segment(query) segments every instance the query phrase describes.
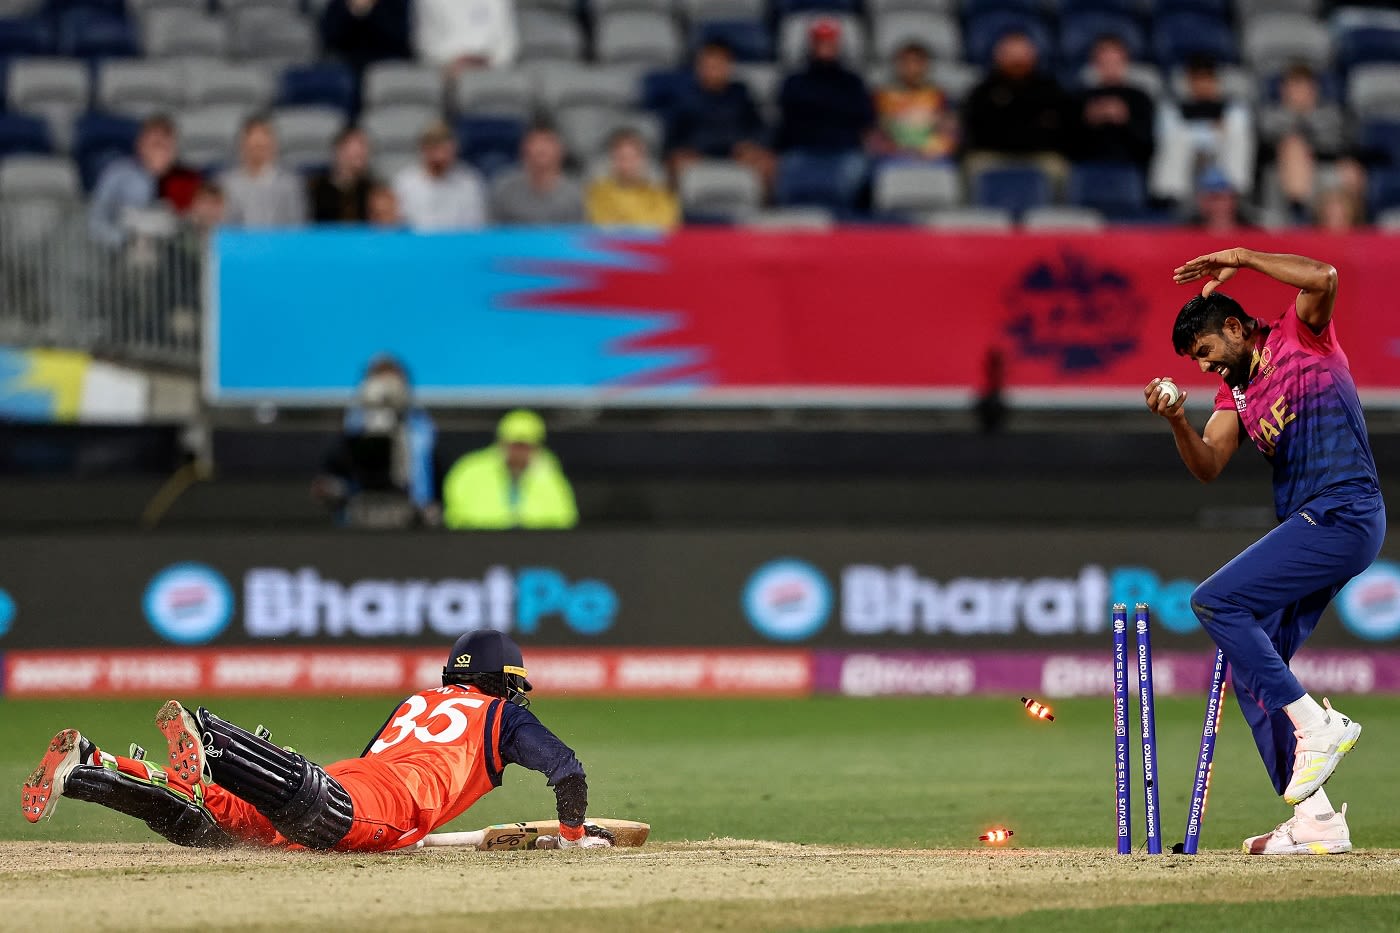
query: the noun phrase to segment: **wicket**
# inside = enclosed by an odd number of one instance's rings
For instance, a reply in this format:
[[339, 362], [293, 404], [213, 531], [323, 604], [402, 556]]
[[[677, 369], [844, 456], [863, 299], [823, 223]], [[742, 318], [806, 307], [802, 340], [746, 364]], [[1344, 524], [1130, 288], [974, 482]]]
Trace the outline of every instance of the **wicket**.
[[[1142, 747], [1144, 802], [1148, 854], [1162, 854], [1158, 778], [1158, 752], [1156, 735], [1150, 610], [1146, 603], [1138, 603], [1135, 608], [1134, 623], [1136, 634], [1140, 739]], [[1114, 689], [1115, 768], [1115, 825], [1118, 854], [1131, 854], [1132, 850], [1128, 666], [1128, 622], [1126, 604], [1117, 603], [1112, 606]], [[1208, 795], [1216, 739], [1221, 721], [1227, 666], [1223, 653], [1217, 650], [1212, 676], [1211, 689], [1204, 720], [1185, 838], [1179, 850], [1185, 854], [1196, 854]]]

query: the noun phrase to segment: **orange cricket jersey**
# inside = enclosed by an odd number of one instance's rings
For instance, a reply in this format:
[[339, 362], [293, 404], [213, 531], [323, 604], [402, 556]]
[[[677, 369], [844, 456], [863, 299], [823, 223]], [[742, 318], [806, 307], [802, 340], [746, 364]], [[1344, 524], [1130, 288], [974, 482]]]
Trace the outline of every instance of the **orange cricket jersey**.
[[430, 689], [406, 698], [363, 757], [335, 763], [325, 769], [343, 785], [354, 802], [356, 822], [379, 823], [402, 830], [398, 839], [376, 838], [374, 848], [397, 848], [411, 844], [461, 814], [496, 786], [503, 766], [499, 754], [501, 700], [467, 686], [453, 685]]

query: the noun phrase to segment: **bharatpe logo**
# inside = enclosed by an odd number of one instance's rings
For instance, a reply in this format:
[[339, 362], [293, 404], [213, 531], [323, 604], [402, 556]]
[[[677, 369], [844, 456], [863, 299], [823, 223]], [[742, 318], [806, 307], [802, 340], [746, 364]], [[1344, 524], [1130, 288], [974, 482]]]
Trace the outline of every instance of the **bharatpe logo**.
[[295, 571], [278, 568], [250, 569], [244, 580], [244, 622], [247, 633], [257, 639], [328, 636], [333, 637], [389, 638], [432, 634], [451, 638], [471, 630], [485, 628], [528, 635], [536, 634], [547, 620], [558, 618], [573, 632], [586, 636], [600, 635], [613, 625], [620, 603], [613, 588], [598, 580], [570, 581], [554, 569], [537, 567], [512, 570], [493, 565], [478, 579], [406, 580], [359, 580], [347, 584], [322, 578], [315, 568], [303, 567]]
[[194, 645], [206, 643], [219, 635], [227, 626], [233, 613], [233, 597], [227, 582], [219, 573], [204, 564], [185, 562], [170, 566], [159, 572], [148, 584], [143, 600], [143, 608], [150, 626], [165, 640], [182, 645]]
[[1024, 358], [1049, 361], [1065, 373], [1074, 373], [1105, 368], [1122, 355], [1132, 352], [1138, 344], [1139, 310], [1145, 305], [1126, 274], [1107, 266], [1095, 264], [1088, 256], [1066, 250], [1056, 259], [1039, 260], [1024, 270], [1018, 282], [1009, 288], [1004, 298], [1009, 314], [1007, 330]]
[[10, 594], [3, 589], [0, 589], [0, 637], [4, 636], [9, 631], [17, 610], [16, 604]]
[[1400, 635], [1400, 565], [1389, 561], [1378, 560], [1347, 584], [1338, 595], [1336, 605], [1345, 627], [1358, 637], [1370, 641], [1390, 641]]
[[751, 576], [743, 592], [742, 602], [750, 623], [761, 634], [775, 641], [793, 642], [807, 639], [821, 629], [829, 617], [831, 608], [831, 594], [829, 586], [822, 574], [811, 565], [801, 560], [786, 558], [766, 563]]

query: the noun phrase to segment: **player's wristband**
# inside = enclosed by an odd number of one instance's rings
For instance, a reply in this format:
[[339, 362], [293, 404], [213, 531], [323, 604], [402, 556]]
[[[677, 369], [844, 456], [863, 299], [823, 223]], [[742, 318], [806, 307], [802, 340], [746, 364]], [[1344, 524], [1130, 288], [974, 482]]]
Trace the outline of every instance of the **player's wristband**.
[[586, 833], [583, 825], [571, 826], [561, 823], [560, 826], [560, 837], [571, 842], [576, 842], [582, 839]]

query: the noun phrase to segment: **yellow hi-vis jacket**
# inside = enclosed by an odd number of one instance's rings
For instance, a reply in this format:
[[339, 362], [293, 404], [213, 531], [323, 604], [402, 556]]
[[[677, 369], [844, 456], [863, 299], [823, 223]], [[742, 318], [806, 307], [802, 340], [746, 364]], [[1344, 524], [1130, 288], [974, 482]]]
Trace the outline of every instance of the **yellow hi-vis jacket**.
[[536, 450], [529, 466], [520, 477], [516, 496], [512, 498], [511, 478], [501, 446], [495, 445], [462, 456], [449, 470], [443, 483], [444, 524], [451, 529], [467, 530], [542, 529], [568, 529], [577, 525], [578, 517], [573, 491], [556, 458], [545, 449]]

